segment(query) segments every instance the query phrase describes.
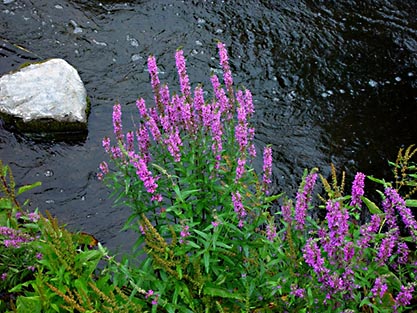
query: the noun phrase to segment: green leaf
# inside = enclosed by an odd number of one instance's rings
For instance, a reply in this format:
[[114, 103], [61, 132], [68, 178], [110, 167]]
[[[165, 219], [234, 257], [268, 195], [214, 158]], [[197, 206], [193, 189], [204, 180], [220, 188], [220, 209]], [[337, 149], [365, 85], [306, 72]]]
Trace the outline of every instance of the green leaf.
[[417, 199], [407, 199], [406, 202], [406, 206], [409, 207], [417, 207]]
[[217, 246], [227, 249], [232, 249], [232, 246], [226, 244], [222, 242], [218, 242], [217, 245]]
[[266, 197], [265, 200], [266, 203], [269, 203], [278, 199], [284, 195], [285, 194], [284, 192], [277, 195], [274, 195]]
[[82, 291], [81, 295], [82, 293], [87, 294], [87, 287], [86, 282], [82, 279], [76, 279], [74, 282], [75, 287], [79, 290], [77, 291]]
[[210, 256], [209, 251], [205, 251], [203, 255], [205, 270], [208, 275], [210, 268]]
[[193, 241], [189, 241], [188, 240], [187, 245], [192, 247], [196, 249], [200, 249], [200, 246], [193, 242]]
[[369, 211], [373, 214], [383, 214], [383, 213], [374, 202], [373, 202], [367, 198], [363, 196], [361, 198], [366, 206], [368, 207]]
[[372, 181], [380, 184], [385, 185], [383, 186], [387, 185], [387, 183], [384, 179], [380, 180], [382, 179], [378, 179], [372, 176], [373, 175], [368, 175], [367, 178]]
[[21, 292], [24, 286], [26, 288], [32, 284], [32, 281], [26, 281], [26, 282], [19, 284], [15, 286], [11, 289], [8, 291], [12, 293], [15, 292]]
[[182, 268], [181, 265], [177, 265], [176, 268], [180, 281], [181, 280], [183, 276], [182, 272]]
[[231, 292], [228, 290], [222, 288], [205, 286], [203, 289], [203, 293], [206, 295], [225, 298], [231, 299], [242, 300], [244, 299], [243, 295], [242, 295], [238, 293]]
[[17, 194], [18, 195], [19, 195], [25, 192], [33, 189], [37, 187], [42, 185], [43, 184], [39, 181], [37, 182], [36, 182], [32, 184], [23, 186], [18, 189]]
[[0, 226], [4, 226], [8, 224], [9, 220], [8, 212], [6, 211], [0, 211]]
[[172, 186], [174, 191], [175, 192], [177, 196], [180, 201], [180, 202], [184, 202], [184, 199], [180, 190], [178, 186], [178, 184], [177, 186], [176, 184]]
[[196, 229], [193, 229], [193, 232], [197, 233], [197, 234], [203, 238], [203, 239], [208, 240], [207, 234], [203, 232]]
[[370, 302], [370, 298], [368, 297], [364, 297], [359, 306], [359, 307], [363, 307], [365, 305], [369, 306], [373, 306], [374, 305]]
[[18, 298], [16, 303], [17, 307], [17, 312], [22, 312], [41, 313], [42, 307], [41, 300], [39, 296], [24, 297], [20, 296]]
[[58, 305], [54, 303], [50, 304], [52, 309], [56, 310], [54, 311], [56, 312], [60, 312], [60, 309]]
[[413, 243], [416, 241], [410, 236], [406, 236], [408, 237], [402, 237], [402, 241], [403, 240], [407, 242]]
[[200, 191], [200, 189], [195, 189], [191, 190], [187, 190], [182, 193], [184, 197], [188, 197], [190, 195], [194, 193], [196, 193]]
[[7, 198], [0, 198], [0, 209], [12, 209], [13, 207], [13, 201], [11, 199]]
[[97, 250], [86, 250], [79, 253], [77, 259], [79, 259], [79, 261], [83, 263], [91, 260], [95, 260], [100, 259], [102, 255], [101, 251]]
[[390, 166], [400, 168], [400, 166], [394, 162], [390, 161], [388, 161], [388, 163]]

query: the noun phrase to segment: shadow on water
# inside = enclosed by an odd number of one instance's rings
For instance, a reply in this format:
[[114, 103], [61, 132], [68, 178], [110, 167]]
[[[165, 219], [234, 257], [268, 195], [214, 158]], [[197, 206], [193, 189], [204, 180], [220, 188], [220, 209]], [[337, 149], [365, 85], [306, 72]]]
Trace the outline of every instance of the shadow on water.
[[[180, 46], [184, 49], [191, 81], [209, 86], [209, 73], [219, 71], [216, 47], [216, 39], [227, 43], [235, 84], [252, 90], [257, 111], [255, 118], [257, 132], [256, 141], [259, 147], [271, 142], [274, 150], [274, 191], [294, 192], [304, 169], [318, 166], [326, 176], [331, 162], [347, 172], [350, 179], [357, 170], [379, 176], [388, 174], [387, 160], [395, 158], [398, 147], [417, 142], [417, 127], [415, 121], [417, 104], [417, 2], [409, 1], [365, 0], [336, 2], [306, 1], [81, 1], [14, 0], [0, 2], [0, 37], [31, 51], [30, 57], [48, 58], [61, 56], [76, 68], [85, 84], [92, 104], [86, 141], [75, 143], [46, 141], [38, 142], [6, 130], [0, 124], [0, 158], [11, 166], [19, 183], [26, 184], [39, 180], [44, 183], [32, 196], [32, 207], [48, 209], [71, 227], [93, 233], [101, 241], [113, 248], [130, 241], [132, 233], [118, 233], [130, 210], [113, 206], [107, 190], [96, 178], [98, 163], [105, 158], [100, 139], [112, 133], [111, 116], [112, 104], [122, 102], [125, 127], [130, 128], [136, 112], [135, 99], [141, 95], [150, 103], [152, 97], [146, 65], [147, 55], [155, 54], [161, 73], [161, 80], [170, 84], [171, 90], [178, 90], [174, 59], [175, 50]], [[22, 62], [29, 56], [17, 55], [13, 45], [0, 50], [0, 69]]]

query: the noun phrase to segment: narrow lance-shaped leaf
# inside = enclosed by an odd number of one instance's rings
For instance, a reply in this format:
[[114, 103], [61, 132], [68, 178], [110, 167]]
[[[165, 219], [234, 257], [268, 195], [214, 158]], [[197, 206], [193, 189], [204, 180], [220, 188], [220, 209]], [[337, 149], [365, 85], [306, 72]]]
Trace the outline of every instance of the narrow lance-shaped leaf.
[[23, 186], [18, 189], [17, 194], [18, 195], [19, 195], [25, 192], [33, 189], [37, 187], [42, 185], [43, 184], [39, 181], [37, 182], [36, 182], [32, 184]]
[[374, 202], [373, 202], [367, 198], [363, 196], [361, 198], [364, 203], [368, 208], [371, 213], [374, 214], [383, 214], [383, 213]]

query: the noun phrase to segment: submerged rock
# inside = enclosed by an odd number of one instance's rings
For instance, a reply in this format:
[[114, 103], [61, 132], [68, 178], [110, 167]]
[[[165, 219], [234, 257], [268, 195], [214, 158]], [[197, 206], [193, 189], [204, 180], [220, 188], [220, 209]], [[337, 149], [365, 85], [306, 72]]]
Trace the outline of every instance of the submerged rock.
[[22, 132], [44, 133], [87, 132], [88, 103], [86, 90], [76, 70], [63, 59], [51, 59], [44, 62], [31, 64], [9, 74], [0, 77], [0, 114], [6, 123], [12, 123]]

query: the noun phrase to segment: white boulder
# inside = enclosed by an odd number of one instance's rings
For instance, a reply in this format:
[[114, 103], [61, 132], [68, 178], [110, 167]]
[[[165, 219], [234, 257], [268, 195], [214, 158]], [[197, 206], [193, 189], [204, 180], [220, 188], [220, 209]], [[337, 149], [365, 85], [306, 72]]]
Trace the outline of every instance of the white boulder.
[[49, 130], [48, 125], [51, 131], [65, 131], [72, 130], [68, 125], [73, 125], [75, 130], [87, 130], [87, 93], [78, 73], [72, 66], [62, 59], [51, 59], [44, 62], [29, 65], [17, 71], [0, 77], [0, 112], [2, 116], [7, 115], [17, 119], [21, 125], [25, 124], [34, 126], [39, 125], [38, 121], [42, 121], [42, 126], [39, 130], [44, 132]]

